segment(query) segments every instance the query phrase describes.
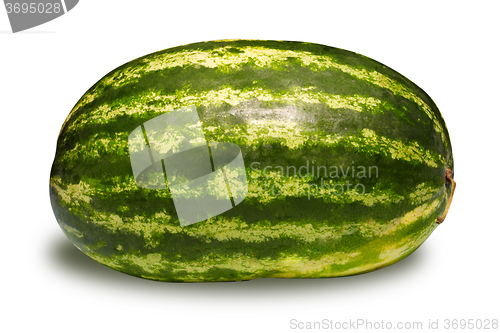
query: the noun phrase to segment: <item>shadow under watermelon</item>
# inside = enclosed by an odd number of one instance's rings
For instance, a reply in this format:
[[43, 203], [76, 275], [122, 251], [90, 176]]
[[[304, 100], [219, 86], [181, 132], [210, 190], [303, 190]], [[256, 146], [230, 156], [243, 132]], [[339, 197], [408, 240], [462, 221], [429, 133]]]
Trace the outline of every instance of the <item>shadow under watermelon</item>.
[[236, 282], [175, 283], [153, 281], [139, 278], [116, 271], [95, 261], [80, 251], [67, 239], [62, 234], [51, 241], [47, 250], [49, 258], [61, 271], [67, 272], [69, 277], [86, 284], [98, 284], [100, 290], [103, 286], [118, 290], [126, 290], [133, 293], [150, 294], [151, 297], [170, 298], [174, 296], [196, 300], [214, 298], [231, 300], [231, 302], [240, 302], [250, 299], [259, 299], [273, 297], [287, 298], [305, 296], [324, 295], [329, 292], [333, 296], [352, 296], [365, 293], [381, 288], [385, 289], [392, 285], [410, 283], [414, 282], [413, 276], [426, 266], [432, 251], [429, 245], [421, 247], [406, 258], [385, 268], [363, 274], [344, 277], [312, 279], [289, 279], [267, 278]]

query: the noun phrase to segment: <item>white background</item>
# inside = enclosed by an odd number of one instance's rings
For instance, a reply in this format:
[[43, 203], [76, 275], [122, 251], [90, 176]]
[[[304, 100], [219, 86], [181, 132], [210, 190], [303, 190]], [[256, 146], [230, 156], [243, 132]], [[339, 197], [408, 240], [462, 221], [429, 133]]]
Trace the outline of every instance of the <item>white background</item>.
[[[423, 321], [425, 330], [429, 320], [438, 320], [442, 333], [446, 319], [500, 319], [498, 263], [500, 222], [498, 215], [498, 154], [500, 66], [498, 6], [496, 1], [419, 1], [414, 3], [391, 1], [170, 1], [83, 0], [69, 13], [53, 21], [21, 33], [12, 34], [4, 8], [0, 7], [0, 80], [2, 208], [0, 235], [1, 303], [0, 332], [188, 332], [290, 332], [311, 330], [292, 329], [289, 321], [344, 321], [364, 319], [376, 322]], [[79, 252], [65, 237], [55, 221], [49, 202], [49, 174], [60, 127], [72, 107], [87, 89], [109, 71], [126, 62], [151, 52], [188, 43], [223, 38], [277, 39], [316, 42], [357, 52], [384, 63], [411, 79], [428, 93], [440, 108], [450, 133], [454, 152], [457, 190], [448, 218], [414, 254], [399, 263], [375, 272], [354, 277], [314, 280], [291, 280], [267, 279], [236, 283], [178, 284], [153, 282], [129, 276], [100, 265]], [[356, 332], [376, 331], [360, 329]]]

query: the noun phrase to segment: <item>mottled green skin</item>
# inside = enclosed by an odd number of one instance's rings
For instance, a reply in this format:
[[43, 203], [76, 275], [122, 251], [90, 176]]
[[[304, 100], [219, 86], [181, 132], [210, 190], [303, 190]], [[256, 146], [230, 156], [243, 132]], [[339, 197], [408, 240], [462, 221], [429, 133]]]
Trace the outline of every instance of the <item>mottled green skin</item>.
[[[358, 54], [330, 47], [308, 43], [240, 40], [199, 43], [170, 49], [129, 62], [108, 74], [84, 95], [64, 124], [59, 137], [51, 175], [50, 193], [53, 210], [65, 233], [76, 246], [95, 260], [128, 274], [161, 281], [229, 281], [268, 277], [330, 277], [363, 273], [389, 265], [407, 256], [422, 244], [436, 226], [435, 219], [443, 213], [450, 190], [445, 184], [444, 175], [447, 168], [453, 169], [451, 146], [444, 122], [437, 108], [428, 95], [406, 78], [384, 65]], [[195, 104], [204, 128], [207, 141], [223, 141], [237, 143], [242, 151], [249, 180], [252, 175], [251, 162], [259, 162], [261, 167], [294, 166], [299, 167], [310, 161], [326, 166], [378, 166], [378, 177], [361, 179], [367, 194], [374, 197], [372, 205], [348, 196], [309, 196], [303, 192], [274, 196], [265, 201], [258, 195], [250, 195], [238, 206], [208, 221], [181, 228], [168, 190], [150, 190], [134, 186], [130, 161], [126, 143], [128, 133], [146, 121], [170, 109]], [[314, 63], [308, 66], [293, 57], [261, 66], [251, 59], [233, 69], [229, 66], [212, 68], [195, 64], [163, 68], [128, 79], [118, 75], [159, 55], [196, 50], [215, 58], [225, 55], [208, 51], [226, 46], [227, 52], [241, 53], [242, 48], [254, 47], [275, 50], [291, 50], [324, 57], [342, 66], [379, 73], [402, 85], [427, 104], [444, 131], [441, 136], [429, 117], [415, 101], [397, 94], [397, 89], [387, 89], [337, 68], [319, 68]], [[313, 91], [331, 95], [372, 97], [386, 103], [372, 111], [355, 111], [349, 108], [333, 108], [322, 102], [302, 101], [300, 96], [292, 100], [262, 100], [252, 97], [235, 102], [219, 98], [217, 102], [193, 103], [182, 95], [222, 90], [229, 87], [240, 92], [260, 88], [277, 95], [307, 87], [315, 87]], [[415, 143], [437, 163], [424, 163], [413, 157], [393, 158], [390, 144], [363, 143], [363, 129], [407, 146]], [[110, 114], [128, 104], [138, 112], [118, 112], [100, 121], [84, 123], [83, 118], [103, 105], [108, 105]], [[262, 125], [251, 139], [250, 126], [255, 120], [272, 121], [275, 116], [288, 114], [282, 110], [300, 114], [287, 119], [281, 116], [276, 134]], [[164, 96], [180, 95], [178, 99], [161, 100], [151, 97], [150, 92]], [[339, 182], [359, 182], [359, 178], [348, 176], [334, 179]], [[102, 84], [111, 77], [121, 81], [119, 87]], [[329, 135], [340, 137], [334, 144], [319, 140]], [[307, 182], [318, 185], [320, 178], [310, 177]], [[424, 215], [419, 207], [434, 204]], [[265, 179], [280, 184], [281, 180], [271, 176]], [[123, 182], [128, 183], [121, 191], [114, 190]], [[277, 114], [266, 115], [266, 110], [279, 110]], [[298, 137], [303, 139], [297, 145], [292, 142]], [[99, 143], [99, 139], [106, 139], [107, 145]], [[119, 224], [113, 216], [120, 216]], [[436, 189], [425, 192], [422, 188]]]

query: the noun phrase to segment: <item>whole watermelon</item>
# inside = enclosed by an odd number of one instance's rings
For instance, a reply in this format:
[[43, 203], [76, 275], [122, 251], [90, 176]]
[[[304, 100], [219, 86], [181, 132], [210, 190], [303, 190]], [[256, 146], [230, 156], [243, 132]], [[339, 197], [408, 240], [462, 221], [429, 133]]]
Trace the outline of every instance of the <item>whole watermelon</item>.
[[436, 106], [428, 95], [408, 79], [382, 64], [356, 53], [322, 45], [299, 42], [249, 40], [224, 40], [192, 44], [165, 50], [136, 59], [111, 71], [86, 92], [71, 111], [60, 132], [50, 178], [50, 198], [57, 221], [68, 238], [84, 253], [98, 262], [127, 274], [160, 281], [236, 281], [267, 277], [314, 278], [352, 275], [372, 271], [399, 261], [417, 249], [446, 216], [454, 189], [452, 149], [446, 126]]

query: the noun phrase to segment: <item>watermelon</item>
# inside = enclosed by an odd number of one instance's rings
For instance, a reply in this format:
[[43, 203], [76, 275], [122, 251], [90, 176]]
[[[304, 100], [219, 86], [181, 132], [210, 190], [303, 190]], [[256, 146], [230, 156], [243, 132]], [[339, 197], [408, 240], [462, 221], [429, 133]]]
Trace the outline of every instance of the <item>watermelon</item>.
[[107, 74], [86, 92], [70, 112], [61, 129], [50, 177], [50, 199], [55, 216], [63, 232], [78, 249], [97, 262], [124, 273], [152, 280], [178, 282], [237, 281], [261, 278], [317, 278], [356, 275], [385, 267], [407, 257], [421, 245], [446, 217], [454, 190], [452, 149], [446, 125], [436, 105], [426, 93], [408, 79], [385, 65], [357, 53], [322, 45], [300, 42], [249, 40], [220, 40], [187, 45], [156, 52], [126, 63]]

